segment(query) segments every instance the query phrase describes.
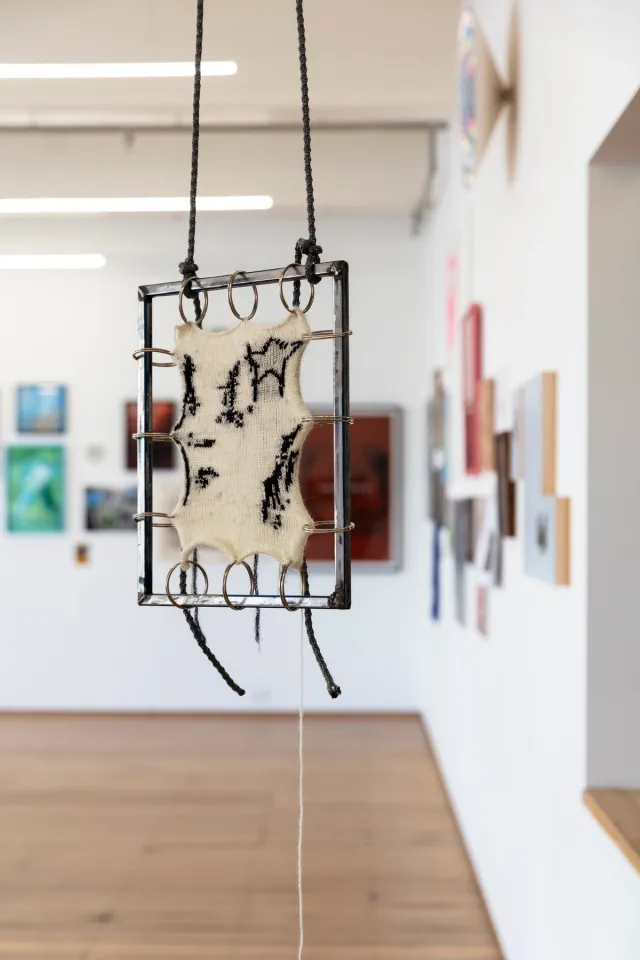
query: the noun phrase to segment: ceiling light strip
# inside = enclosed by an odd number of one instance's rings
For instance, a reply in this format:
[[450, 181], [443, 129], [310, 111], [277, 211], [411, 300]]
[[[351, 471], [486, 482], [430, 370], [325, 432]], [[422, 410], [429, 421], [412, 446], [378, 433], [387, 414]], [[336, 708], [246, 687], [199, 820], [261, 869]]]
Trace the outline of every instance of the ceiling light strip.
[[[87, 214], [122, 213], [185, 212], [189, 210], [189, 197], [105, 197], [101, 198], [75, 197], [43, 197], [41, 198], [0, 198], [0, 215], [45, 214]], [[269, 210], [273, 205], [273, 197], [260, 195], [256, 196], [198, 196], [197, 207], [198, 211], [232, 211]]]

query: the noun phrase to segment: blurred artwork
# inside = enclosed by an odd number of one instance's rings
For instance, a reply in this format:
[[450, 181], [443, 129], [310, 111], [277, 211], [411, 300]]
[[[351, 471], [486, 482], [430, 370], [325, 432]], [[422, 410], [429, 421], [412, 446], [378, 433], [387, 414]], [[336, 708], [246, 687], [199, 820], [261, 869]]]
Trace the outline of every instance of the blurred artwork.
[[476, 592], [476, 628], [479, 633], [484, 636], [488, 636], [488, 613], [489, 591], [485, 586], [478, 586]]
[[512, 420], [513, 424], [510, 442], [510, 478], [514, 481], [524, 479], [525, 473], [525, 397], [524, 388], [520, 387], [513, 393], [513, 413]]
[[477, 304], [471, 304], [464, 316], [462, 323], [462, 381], [464, 424], [464, 458], [466, 473], [476, 474], [480, 471], [479, 428], [479, 389], [482, 365], [481, 356], [481, 307]]
[[501, 537], [516, 537], [516, 485], [510, 475], [511, 447], [511, 432], [504, 432], [495, 435], [495, 457], [498, 491], [499, 527]]
[[[356, 524], [350, 540], [353, 562], [369, 566], [399, 567], [400, 563], [400, 449], [401, 411], [396, 408], [356, 408], [351, 411], [355, 421], [350, 428], [351, 480], [351, 520]], [[334, 520], [334, 499], [333, 472], [334, 468], [333, 431], [325, 426], [316, 426], [305, 440], [300, 463], [300, 482], [303, 498], [313, 520]], [[307, 559], [318, 561], [334, 561], [334, 537], [330, 535], [310, 535], [307, 544]]]
[[135, 531], [136, 525], [132, 518], [137, 509], [137, 491], [135, 485], [119, 489], [102, 487], [98, 488], [93, 487], [85, 489], [85, 525], [87, 530], [112, 531]]
[[495, 471], [494, 444], [494, 380], [487, 380], [481, 380], [478, 384], [477, 411], [478, 421], [478, 467], [480, 471]]
[[447, 471], [446, 426], [447, 400], [445, 391], [442, 371], [434, 371], [433, 393], [428, 405], [428, 443], [429, 507], [429, 518], [435, 523], [441, 525], [445, 524]]
[[64, 449], [60, 446], [8, 446], [7, 451], [7, 480], [6, 484], [7, 506], [7, 527], [10, 533], [28, 533], [61, 532], [64, 528]]
[[21, 433], [35, 433], [39, 434], [62, 433], [66, 431], [66, 386], [58, 384], [41, 384], [22, 385], [17, 388], [17, 430]]
[[[125, 404], [125, 456], [126, 468], [133, 470], [137, 468], [137, 441], [132, 439], [132, 434], [137, 433], [137, 404], [134, 400]], [[152, 432], [170, 434], [177, 420], [177, 407], [174, 401], [154, 401], [152, 411]], [[171, 441], [153, 443], [153, 469], [173, 469], [175, 465], [175, 443]]]
[[88, 545], [85, 543], [78, 543], [75, 548], [75, 563], [79, 566], [85, 566], [89, 564], [90, 560], [90, 553]]
[[524, 392], [525, 414], [525, 467], [524, 512], [525, 572], [529, 575], [555, 585], [568, 585], [570, 581], [569, 556], [569, 526], [570, 500], [556, 496], [556, 374], [543, 372], [527, 383]]

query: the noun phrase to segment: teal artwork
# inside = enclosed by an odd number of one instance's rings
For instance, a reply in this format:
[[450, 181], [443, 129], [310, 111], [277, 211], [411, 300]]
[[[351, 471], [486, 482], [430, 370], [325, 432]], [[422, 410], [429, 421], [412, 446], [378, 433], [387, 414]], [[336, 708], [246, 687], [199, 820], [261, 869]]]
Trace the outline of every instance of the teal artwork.
[[60, 384], [32, 384], [17, 387], [17, 428], [19, 433], [64, 433], [66, 428], [66, 388]]
[[28, 533], [61, 532], [64, 528], [64, 449], [60, 446], [8, 446], [7, 451], [7, 525], [9, 532]]

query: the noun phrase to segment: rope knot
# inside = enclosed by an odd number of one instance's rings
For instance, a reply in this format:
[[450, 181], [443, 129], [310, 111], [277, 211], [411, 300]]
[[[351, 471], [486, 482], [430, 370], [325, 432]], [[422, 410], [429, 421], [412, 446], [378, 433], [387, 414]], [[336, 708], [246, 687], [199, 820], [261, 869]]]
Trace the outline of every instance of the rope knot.
[[[195, 277], [197, 275], [199, 268], [197, 264], [196, 265], [191, 257], [179, 263], [178, 265], [180, 274], [182, 275], [184, 279]], [[199, 296], [191, 291], [191, 285], [187, 285], [184, 291], [184, 295], [191, 300]]]
[[318, 284], [322, 278], [315, 276], [314, 265], [320, 263], [323, 250], [314, 240], [302, 238], [296, 243], [296, 262], [300, 263], [302, 259], [302, 255], [306, 257], [306, 279], [311, 284]]

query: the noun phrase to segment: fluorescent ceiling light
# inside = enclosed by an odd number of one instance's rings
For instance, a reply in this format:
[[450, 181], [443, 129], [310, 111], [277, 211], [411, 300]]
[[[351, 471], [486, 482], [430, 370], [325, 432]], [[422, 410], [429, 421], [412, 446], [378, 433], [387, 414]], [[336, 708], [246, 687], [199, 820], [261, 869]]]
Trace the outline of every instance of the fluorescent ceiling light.
[[66, 270], [99, 269], [106, 265], [106, 258], [100, 254], [16, 254], [8, 255], [0, 254], [0, 270]]
[[[194, 62], [138, 62], [136, 63], [37, 63], [33, 64], [11, 63], [0, 64], [0, 79], [96, 79], [189, 77], [194, 75]], [[202, 76], [230, 76], [237, 74], [237, 63], [233, 61], [203, 61], [201, 67]]]
[[[57, 197], [45, 198], [0, 198], [0, 214], [8, 215], [17, 214], [79, 214], [173, 212], [184, 212], [189, 210], [189, 197], [155, 197], [93, 198], [81, 197], [61, 198]], [[197, 199], [197, 210], [202, 211], [220, 211], [265, 210], [273, 207], [273, 199], [269, 196], [202, 196]]]

